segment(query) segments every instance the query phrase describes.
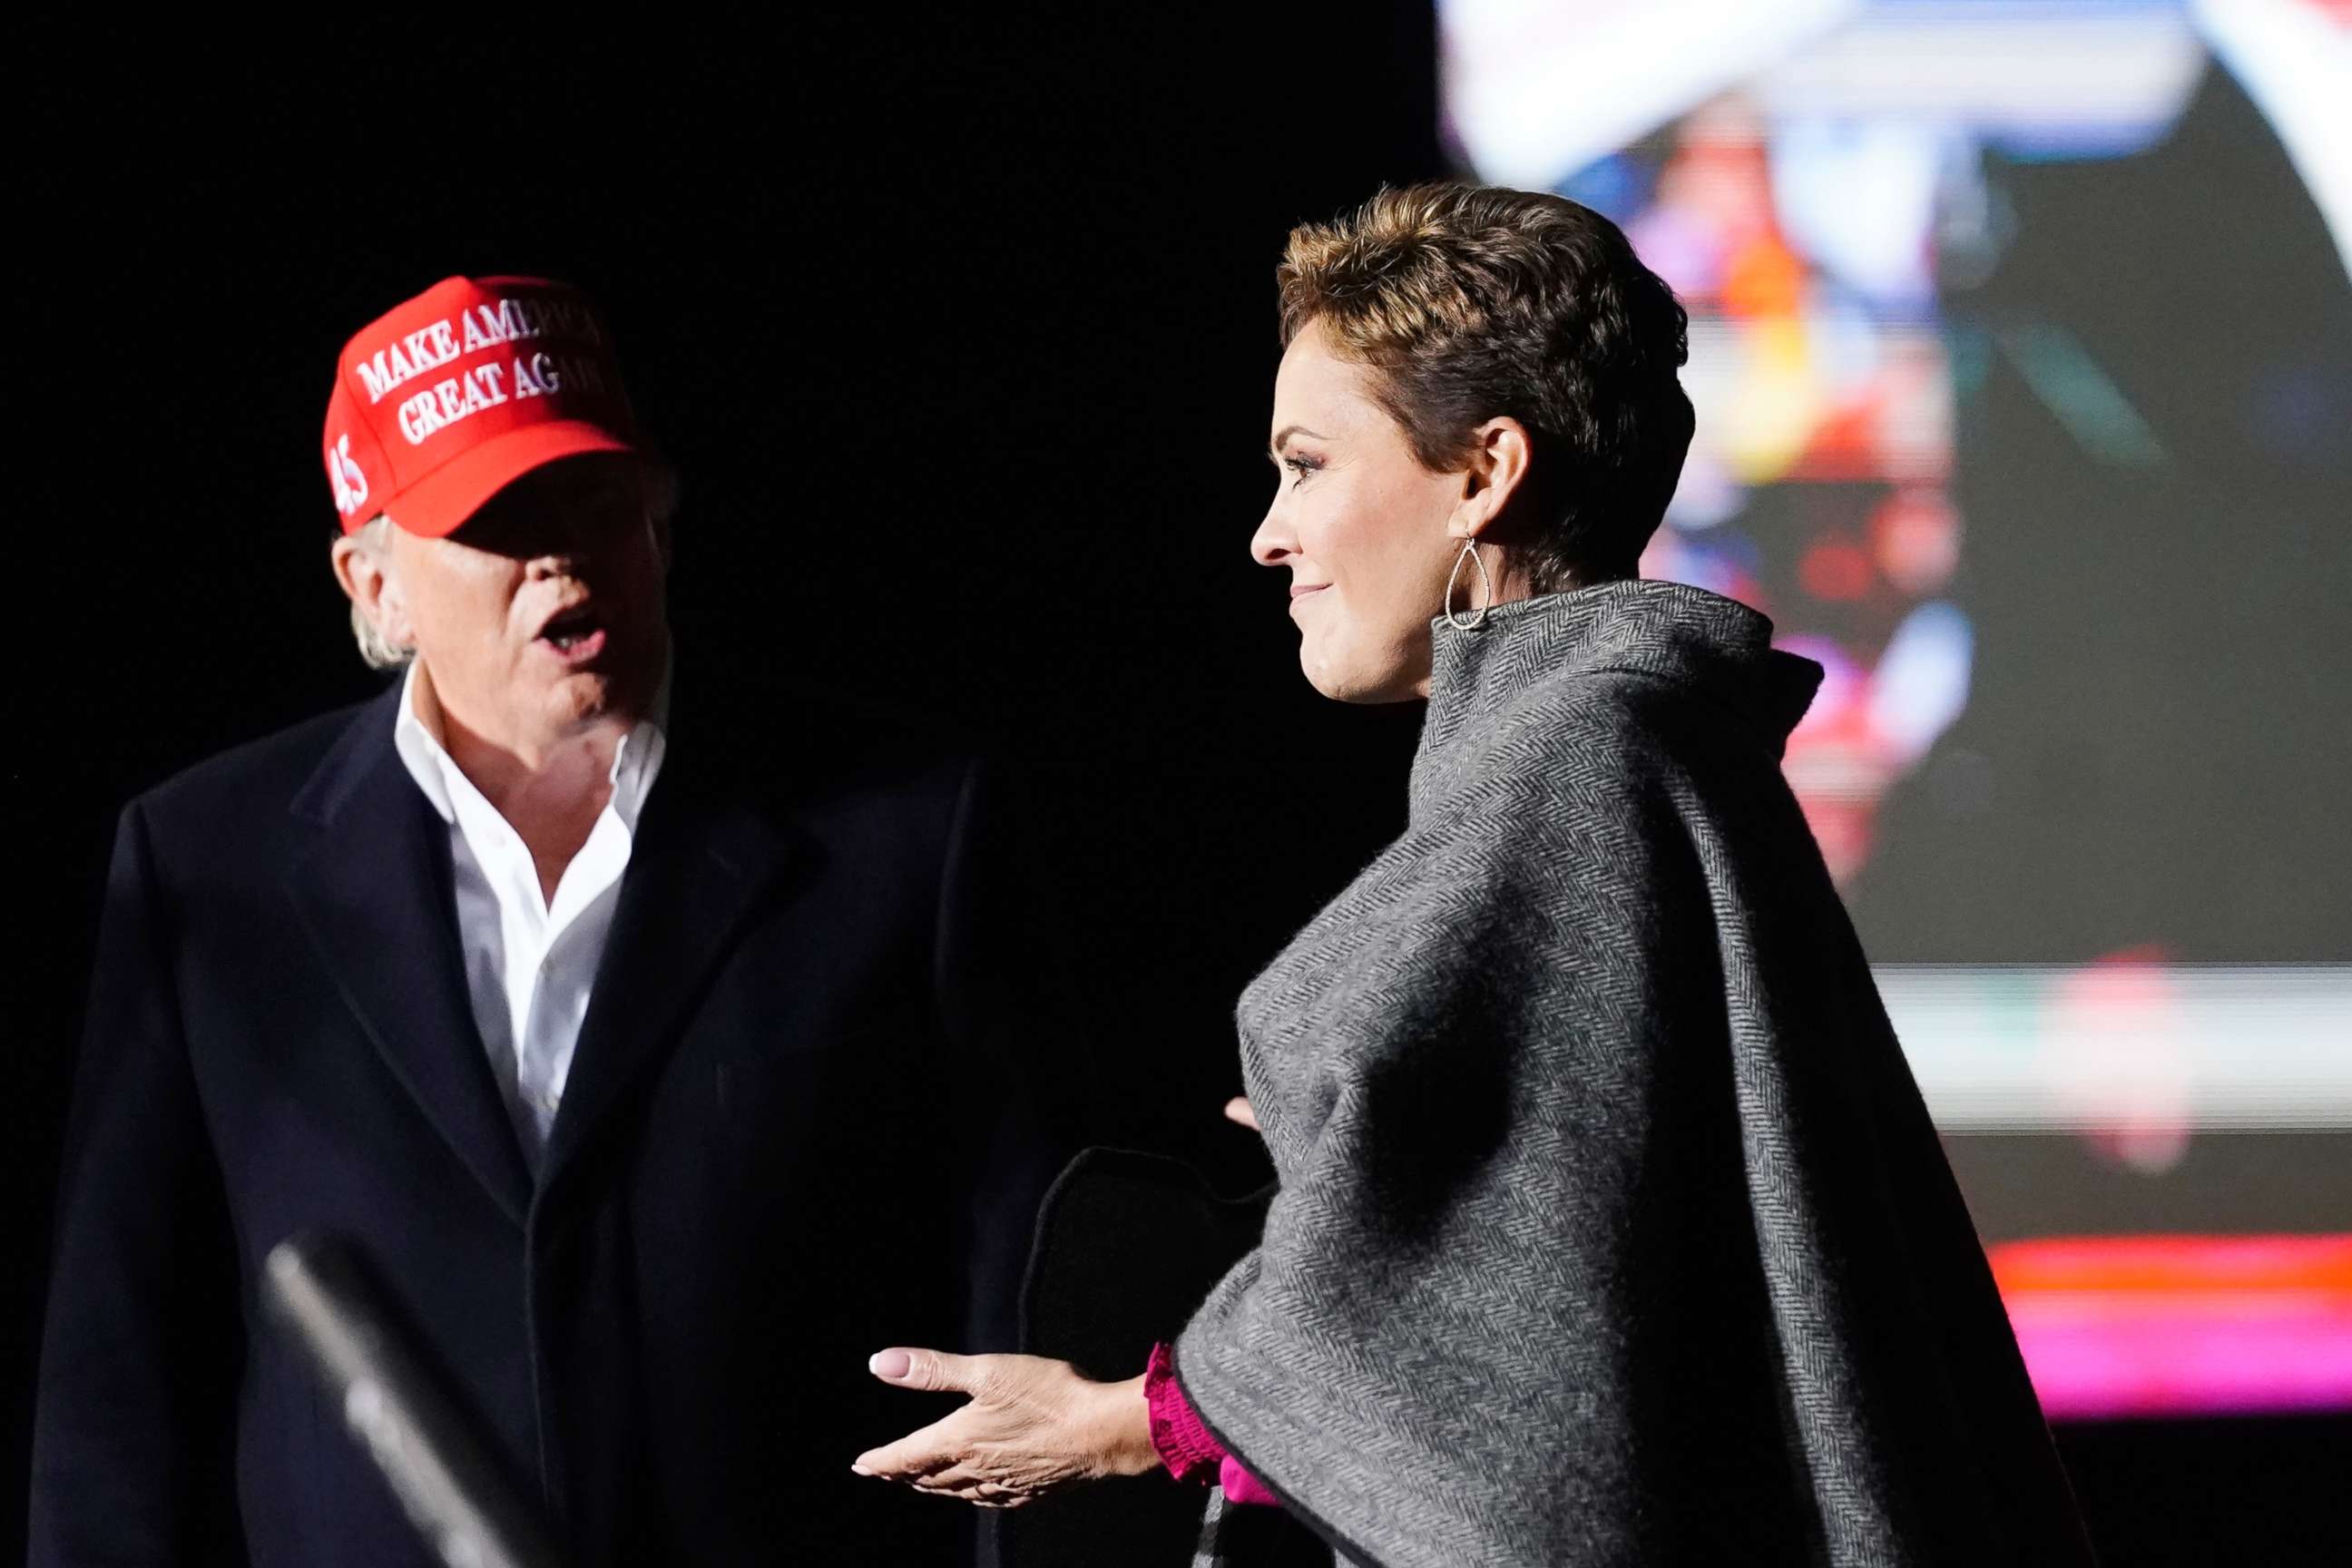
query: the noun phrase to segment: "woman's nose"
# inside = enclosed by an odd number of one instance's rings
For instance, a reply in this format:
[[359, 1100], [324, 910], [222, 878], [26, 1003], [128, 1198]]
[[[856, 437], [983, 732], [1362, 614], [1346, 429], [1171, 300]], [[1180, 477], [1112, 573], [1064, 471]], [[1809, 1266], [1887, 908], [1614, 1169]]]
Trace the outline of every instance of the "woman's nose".
[[1297, 553], [1297, 542], [1290, 531], [1279, 519], [1280, 506], [1278, 499], [1255, 530], [1250, 541], [1251, 556], [1259, 564], [1271, 567], [1281, 565], [1290, 556]]

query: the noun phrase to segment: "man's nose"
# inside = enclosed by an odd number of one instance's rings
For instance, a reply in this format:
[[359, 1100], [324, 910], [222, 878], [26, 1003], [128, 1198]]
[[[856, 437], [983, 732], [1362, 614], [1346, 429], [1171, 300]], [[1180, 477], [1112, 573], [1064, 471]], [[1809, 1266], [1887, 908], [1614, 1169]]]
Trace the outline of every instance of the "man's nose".
[[534, 579], [577, 574], [585, 561], [586, 552], [572, 541], [541, 541], [526, 562], [527, 574]]
[[575, 573], [593, 553], [596, 542], [594, 531], [588, 521], [572, 516], [548, 519], [531, 541], [527, 561], [529, 571], [536, 577]]

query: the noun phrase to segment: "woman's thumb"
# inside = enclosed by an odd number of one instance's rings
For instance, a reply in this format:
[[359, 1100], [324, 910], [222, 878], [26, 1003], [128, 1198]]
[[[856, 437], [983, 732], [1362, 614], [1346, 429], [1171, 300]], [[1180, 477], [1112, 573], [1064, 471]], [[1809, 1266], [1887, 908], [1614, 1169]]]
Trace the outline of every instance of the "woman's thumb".
[[982, 1372], [975, 1363], [977, 1359], [922, 1349], [893, 1348], [881, 1351], [869, 1358], [869, 1371], [878, 1378], [898, 1385], [921, 1390], [942, 1390], [978, 1394]]

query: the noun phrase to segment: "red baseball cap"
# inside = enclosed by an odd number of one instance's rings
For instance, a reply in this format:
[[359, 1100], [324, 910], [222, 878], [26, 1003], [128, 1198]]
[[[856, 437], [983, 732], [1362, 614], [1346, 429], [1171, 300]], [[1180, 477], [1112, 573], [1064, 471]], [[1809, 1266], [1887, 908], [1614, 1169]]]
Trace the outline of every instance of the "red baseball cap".
[[342, 350], [325, 425], [325, 461], [343, 531], [351, 533], [382, 512], [408, 532], [436, 538], [450, 534], [497, 492], [530, 470], [559, 458], [583, 453], [636, 450], [635, 430], [606, 331], [587, 298], [566, 285], [540, 278], [455, 278], [442, 281], [359, 331]]

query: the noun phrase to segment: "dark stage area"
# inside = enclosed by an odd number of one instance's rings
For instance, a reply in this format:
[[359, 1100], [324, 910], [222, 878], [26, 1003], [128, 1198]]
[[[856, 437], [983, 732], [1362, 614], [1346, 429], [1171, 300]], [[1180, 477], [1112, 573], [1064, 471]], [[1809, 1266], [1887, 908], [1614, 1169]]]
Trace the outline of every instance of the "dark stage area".
[[[114, 820], [128, 799], [209, 754], [383, 689], [352, 653], [316, 440], [337, 349], [384, 307], [452, 274], [538, 273], [575, 282], [603, 306], [641, 424], [680, 476], [669, 593], [679, 691], [742, 700], [730, 721], [779, 737], [777, 754], [824, 755], [835, 716], [972, 740], [998, 760], [1045, 935], [1009, 982], [1076, 1027], [1052, 1046], [1063, 1107], [1089, 1142], [1179, 1155], [1237, 1194], [1267, 1179], [1264, 1150], [1219, 1112], [1240, 1085], [1231, 1012], [1241, 988], [1401, 826], [1419, 709], [1342, 707], [1303, 681], [1281, 581], [1246, 551], [1274, 482], [1263, 451], [1278, 343], [1272, 269], [1292, 225], [1339, 214], [1380, 188], [1461, 172], [1441, 115], [1438, 21], [1425, 5], [1271, 5], [1230, 15], [1179, 7], [793, 13], [776, 33], [719, 37], [656, 14], [558, 37], [483, 19], [374, 54], [76, 45], [20, 60], [15, 170], [21, 284], [15, 592], [26, 620], [7, 805], [23, 885], [5, 1088], [5, 1336], [0, 1346], [0, 1553], [19, 1539], [57, 1165]], [[2343, 1484], [2352, 1418], [2323, 1413], [2061, 1423], [2056, 1433], [2095, 1542], [2116, 1565], [2352, 1562]], [[1860, 886], [1906, 942], [1931, 927], [1888, 881], [1913, 862], [1895, 855]], [[2073, 1168], [2058, 1156], [1987, 1172], [2012, 1209], [2028, 1173]], [[1993, 428], [2026, 403], [1995, 369]], [[1937, 845], [1917, 862], [1940, 878], [1969, 855]], [[2096, 881], [2068, 879], [2064, 899], [2095, 903]], [[1928, 807], [1897, 790], [1894, 817]]]

